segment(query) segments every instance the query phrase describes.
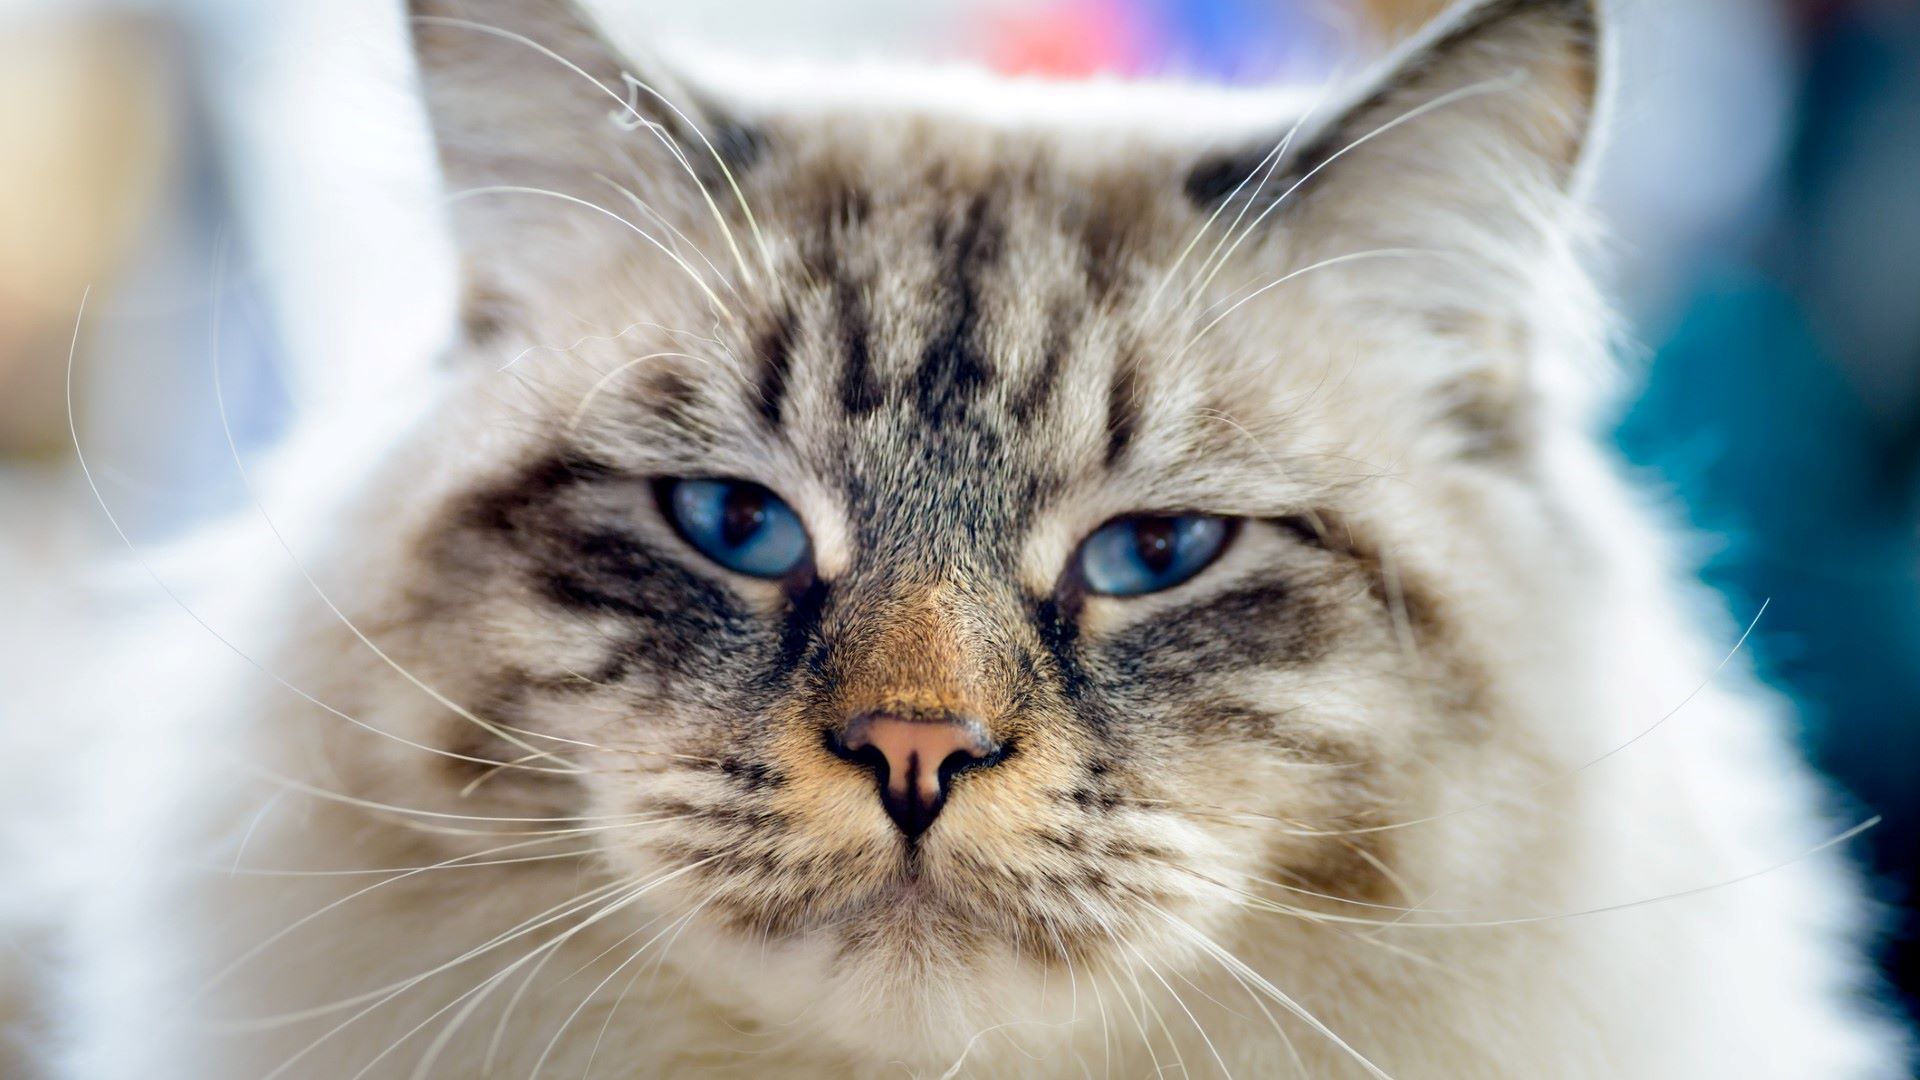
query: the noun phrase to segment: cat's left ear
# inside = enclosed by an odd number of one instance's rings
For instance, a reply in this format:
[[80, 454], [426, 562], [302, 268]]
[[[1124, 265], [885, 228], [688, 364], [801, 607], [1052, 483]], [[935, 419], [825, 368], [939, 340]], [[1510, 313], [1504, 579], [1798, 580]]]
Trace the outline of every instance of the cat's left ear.
[[1603, 63], [1599, 0], [1464, 0], [1424, 29], [1340, 100], [1314, 109], [1289, 137], [1277, 164], [1268, 153], [1281, 139], [1206, 159], [1188, 174], [1187, 194], [1205, 209], [1238, 199], [1252, 200], [1282, 228], [1303, 233], [1322, 227], [1343, 237], [1413, 245], [1447, 240], [1484, 249], [1502, 245], [1522, 251], [1536, 241], [1547, 206], [1576, 188], [1594, 133]]

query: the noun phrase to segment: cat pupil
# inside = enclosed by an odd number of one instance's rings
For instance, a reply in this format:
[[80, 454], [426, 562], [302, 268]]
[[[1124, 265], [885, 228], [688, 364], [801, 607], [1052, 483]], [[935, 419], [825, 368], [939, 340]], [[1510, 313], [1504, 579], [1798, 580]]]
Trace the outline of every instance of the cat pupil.
[[725, 498], [722, 511], [721, 534], [723, 542], [730, 547], [739, 547], [762, 528], [766, 520], [765, 499], [761, 490], [736, 484], [730, 489]]
[[1143, 565], [1156, 574], [1164, 573], [1172, 566], [1176, 551], [1176, 529], [1174, 520], [1166, 518], [1147, 518], [1139, 521], [1135, 528], [1136, 549]]

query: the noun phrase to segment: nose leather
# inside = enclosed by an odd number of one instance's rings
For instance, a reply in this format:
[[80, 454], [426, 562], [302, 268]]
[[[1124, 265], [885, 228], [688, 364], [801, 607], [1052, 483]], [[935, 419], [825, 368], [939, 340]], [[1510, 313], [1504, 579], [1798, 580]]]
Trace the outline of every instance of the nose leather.
[[908, 839], [916, 839], [930, 826], [944, 804], [946, 786], [955, 772], [994, 763], [999, 752], [980, 721], [943, 713], [927, 715], [872, 712], [855, 717], [838, 737], [838, 748], [842, 755], [873, 768], [879, 783], [883, 807]]

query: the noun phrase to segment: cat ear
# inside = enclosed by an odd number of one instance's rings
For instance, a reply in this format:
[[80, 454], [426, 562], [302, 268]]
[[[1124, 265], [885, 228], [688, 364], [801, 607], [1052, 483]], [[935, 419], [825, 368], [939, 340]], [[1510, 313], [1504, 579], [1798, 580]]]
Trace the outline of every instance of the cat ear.
[[439, 155], [464, 275], [465, 317], [470, 335], [481, 335], [534, 293], [564, 287], [568, 274], [590, 273], [599, 260], [618, 250], [649, 249], [667, 258], [701, 222], [716, 216], [736, 175], [749, 166], [758, 149], [758, 135], [730, 119], [661, 67], [620, 44], [572, 0], [408, 0], [408, 14], [428, 120]]
[[1205, 160], [1188, 175], [1187, 194], [1207, 209], [1247, 199], [1291, 230], [1338, 229], [1341, 233], [1414, 243], [1445, 237], [1483, 246], [1529, 242], [1540, 225], [1542, 205], [1574, 189], [1594, 128], [1601, 63], [1598, 0], [1465, 0], [1413, 38], [1343, 99], [1317, 108], [1286, 138], [1278, 156], [1269, 151], [1282, 140]]
[[1405, 401], [1406, 431], [1420, 433], [1443, 455], [1465, 458], [1508, 458], [1536, 442], [1542, 405], [1578, 421], [1606, 387], [1603, 310], [1579, 261], [1586, 232], [1577, 198], [1594, 139], [1604, 65], [1598, 0], [1467, 0], [1430, 26], [1341, 102], [1311, 112], [1285, 139], [1202, 163], [1188, 176], [1188, 195], [1223, 219], [1257, 221], [1269, 242], [1246, 228], [1242, 259], [1287, 260], [1260, 269], [1286, 278], [1310, 268], [1338, 275], [1345, 305], [1373, 314], [1374, 333], [1418, 348], [1379, 348], [1382, 393]]

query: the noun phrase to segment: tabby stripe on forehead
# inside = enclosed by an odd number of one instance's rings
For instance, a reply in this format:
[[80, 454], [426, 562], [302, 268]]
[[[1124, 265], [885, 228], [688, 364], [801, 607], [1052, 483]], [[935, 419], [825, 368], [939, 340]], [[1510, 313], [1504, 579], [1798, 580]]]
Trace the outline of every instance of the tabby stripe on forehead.
[[883, 402], [883, 392], [873, 369], [867, 306], [857, 287], [841, 273], [835, 273], [832, 286], [838, 345], [844, 358], [839, 388], [842, 407], [852, 418], [869, 414]]
[[932, 424], [952, 419], [992, 381], [992, 368], [978, 348], [979, 292], [1003, 245], [1003, 222], [989, 214], [987, 195], [976, 195], [969, 203], [957, 232], [948, 237], [944, 221], [935, 228], [935, 245], [948, 249], [948, 301], [942, 320], [926, 342], [915, 381], [919, 413]]
[[790, 307], [783, 307], [770, 325], [763, 333], [757, 345], [757, 353], [761, 366], [757, 383], [758, 398], [756, 405], [760, 415], [769, 426], [777, 429], [790, 379], [796, 330], [795, 314]]
[[1139, 424], [1139, 408], [1140, 380], [1137, 361], [1131, 356], [1123, 355], [1116, 367], [1109, 387], [1106, 418], [1107, 440], [1105, 463], [1110, 469], [1118, 463], [1134, 440]]
[[1009, 413], [1016, 422], [1027, 423], [1049, 407], [1059, 382], [1070, 338], [1067, 316], [1061, 305], [1056, 305], [1049, 315], [1047, 333], [1043, 346], [1041, 363], [1028, 385], [1012, 397], [1008, 404]]

